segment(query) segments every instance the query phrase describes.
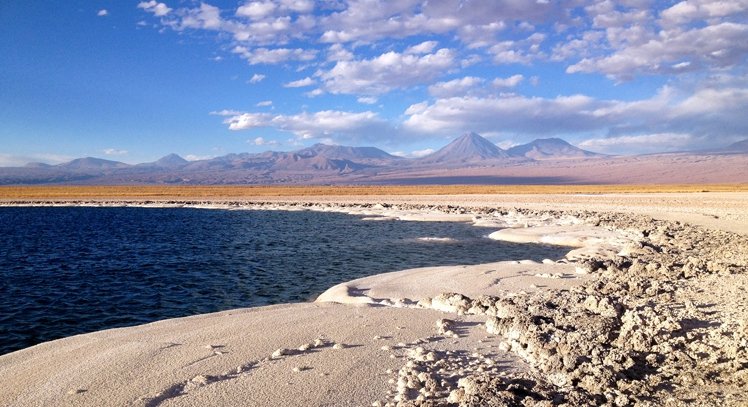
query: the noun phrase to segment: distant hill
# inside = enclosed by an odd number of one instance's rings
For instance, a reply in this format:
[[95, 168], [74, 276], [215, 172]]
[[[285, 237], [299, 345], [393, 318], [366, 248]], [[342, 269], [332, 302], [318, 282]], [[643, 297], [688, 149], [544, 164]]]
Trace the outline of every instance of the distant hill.
[[469, 162], [494, 159], [509, 158], [509, 154], [488, 140], [475, 133], [466, 133], [439, 150], [418, 160], [420, 163], [452, 163]]
[[730, 152], [741, 153], [748, 153], [748, 139], [744, 139], [746, 140], [739, 141], [732, 144], [725, 148], [724, 151]]
[[75, 159], [69, 162], [57, 165], [54, 167], [72, 170], [94, 170], [117, 169], [130, 167], [130, 165], [121, 162], [89, 157]]
[[169, 168], [167, 169], [178, 168], [183, 167], [189, 163], [188, 161], [177, 154], [172, 153], [159, 159], [156, 161], [149, 163], [138, 164], [139, 166], [144, 167]]
[[601, 157], [605, 155], [592, 152], [578, 148], [559, 138], [548, 138], [544, 139], [538, 139], [526, 144], [516, 146], [507, 150], [509, 155], [515, 157], [524, 157], [536, 160], [549, 159], [576, 158]]
[[394, 156], [380, 149], [373, 147], [355, 147], [335, 145], [330, 145], [318, 143], [310, 147], [296, 151], [295, 153], [302, 157], [322, 156], [331, 159], [358, 161], [363, 160], [398, 160], [403, 158]]
[[24, 168], [48, 168], [52, 166], [52, 165], [44, 163], [38, 162], [30, 162], [25, 165]]

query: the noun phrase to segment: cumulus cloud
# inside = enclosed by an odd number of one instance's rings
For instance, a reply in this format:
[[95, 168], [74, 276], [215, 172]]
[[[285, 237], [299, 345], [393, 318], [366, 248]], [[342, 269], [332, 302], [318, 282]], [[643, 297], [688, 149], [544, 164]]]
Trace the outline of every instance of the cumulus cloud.
[[104, 9], [100, 9], [97, 13], [97, 16], [103, 17], [109, 15], [108, 10]]
[[745, 17], [748, 12], [748, 0], [729, 2], [714, 0], [685, 0], [659, 12], [648, 4], [642, 5], [633, 4], [617, 7], [613, 2], [602, 2], [589, 6], [585, 9], [592, 25], [575, 38], [554, 46], [553, 60], [571, 60], [579, 56], [579, 61], [569, 63], [567, 73], [603, 73], [616, 80], [629, 80], [639, 74], [678, 74], [701, 70], [730, 68], [744, 62], [748, 52], [748, 44], [743, 40], [748, 33]]
[[655, 134], [660, 135], [686, 134], [693, 138], [670, 138], [674, 146], [687, 144], [693, 147], [705, 147], [719, 140], [736, 139], [748, 133], [748, 120], [744, 117], [748, 107], [748, 90], [734, 87], [715, 88], [711, 87], [699, 88], [691, 93], [665, 86], [651, 98], [632, 101], [604, 100], [582, 95], [562, 96], [554, 98], [529, 97], [518, 95], [491, 96], [487, 97], [470, 96], [443, 98], [430, 102], [423, 102], [411, 105], [405, 112], [404, 129], [423, 134], [440, 134], [449, 135], [471, 130], [481, 133], [498, 132], [526, 137], [549, 136], [563, 134], [584, 137], [593, 134], [602, 134], [608, 137]]
[[389, 123], [381, 118], [374, 112], [369, 111], [359, 112], [353, 112], [328, 110], [311, 113], [306, 112], [293, 115], [273, 114], [250, 112], [227, 112], [221, 115], [226, 117], [224, 122], [231, 131], [247, 130], [263, 128], [271, 128], [292, 133], [298, 138], [303, 139], [334, 137], [335, 139], [349, 140], [376, 139], [385, 132], [391, 131]]
[[201, 3], [198, 8], [183, 10], [181, 19], [178, 23], [178, 28], [181, 29], [189, 28], [194, 29], [219, 30], [227, 27], [224, 23], [221, 17], [219, 8], [206, 3]]
[[436, 41], [427, 41], [408, 47], [405, 51], [406, 54], [428, 54], [432, 52], [439, 43]]
[[357, 98], [357, 102], [364, 104], [373, 104], [377, 103], [378, 99], [376, 97], [365, 96]]
[[455, 53], [451, 50], [444, 48], [431, 54], [417, 55], [399, 53], [392, 51], [380, 55], [371, 59], [366, 59], [351, 61], [338, 61], [329, 71], [323, 71], [318, 74], [324, 84], [324, 89], [331, 93], [376, 95], [386, 93], [393, 89], [412, 86], [418, 84], [427, 83], [444, 74], [447, 70], [455, 65]]
[[437, 99], [432, 103], [421, 103], [410, 106], [404, 113], [408, 116], [404, 123], [405, 128], [416, 132], [449, 135], [471, 130], [481, 133], [499, 131], [539, 134], [553, 134], [557, 132], [581, 132], [599, 128], [601, 119], [596, 117], [590, 112], [598, 103], [593, 99], [582, 95], [578, 95], [548, 99], [536, 97], [527, 97], [516, 95], [509, 95], [502, 97], [492, 96], [488, 97], [468, 96]]
[[257, 146], [272, 146], [280, 144], [276, 141], [274, 140], [266, 140], [265, 138], [261, 137], [257, 137], [249, 142]]
[[112, 148], [108, 148], [103, 150], [104, 155], [114, 156], [118, 156], [127, 155], [129, 151], [125, 150]]
[[416, 150], [411, 152], [405, 155], [408, 157], [418, 158], [426, 156], [435, 152], [435, 150], [430, 148], [426, 148], [428, 149]]
[[624, 47], [609, 55], [586, 58], [568, 67], [567, 73], [588, 72], [601, 72], [615, 78], [630, 79], [634, 73], [674, 73], [677, 69], [707, 66], [722, 68], [731, 66], [743, 61], [748, 53], [748, 42], [744, 41], [748, 34], [748, 25], [726, 22], [719, 24], [661, 36], [651, 39], [644, 43]]
[[279, 14], [296, 13], [310, 13], [314, 8], [314, 2], [310, 0], [265, 0], [261, 1], [248, 1], [238, 7], [235, 14], [240, 17], [244, 17], [255, 20], [258, 20], [272, 16], [278, 16]]
[[407, 0], [395, 2], [375, 2], [364, 0], [350, 0], [343, 3], [345, 8], [321, 19], [320, 25], [326, 29], [321, 36], [322, 41], [334, 43], [364, 41], [374, 41], [384, 38], [400, 38], [417, 35], [440, 34], [454, 32], [466, 43], [491, 42], [491, 37], [506, 27], [503, 21], [497, 21], [497, 17], [507, 21], [545, 21], [551, 19], [563, 19], [564, 15], [560, 10], [566, 1], [554, 2], [554, 4], [528, 1], [496, 0], [479, 0], [468, 3], [460, 0], [446, 0], [425, 2], [414, 0]]
[[210, 159], [215, 158], [215, 155], [202, 155], [192, 154], [188, 154], [184, 156], [185, 160], [190, 161], [195, 161], [206, 160]]
[[658, 133], [654, 134], [620, 135], [609, 137], [587, 139], [577, 144], [579, 147], [593, 151], [614, 154], [635, 154], [682, 151], [687, 149], [696, 141], [694, 135], [683, 133]]
[[158, 2], [154, 0], [149, 1], [145, 1], [138, 3], [137, 7], [142, 9], [153, 14], [158, 17], [163, 17], [170, 13], [173, 10], [167, 6], [163, 3]]
[[431, 95], [437, 97], [449, 97], [466, 95], [476, 87], [484, 82], [482, 78], [471, 76], [467, 76], [462, 78], [452, 80], [444, 82], [439, 82], [429, 86], [428, 90]]
[[501, 41], [490, 47], [489, 51], [493, 56], [494, 63], [499, 64], [529, 64], [535, 60], [547, 57], [541, 47], [541, 45], [546, 38], [545, 34], [538, 33], [534, 33], [522, 40], [509, 40]]
[[272, 106], [273, 104], [273, 102], [269, 100], [265, 100], [267, 101], [262, 101], [257, 103], [256, 106], [259, 107], [265, 107]]
[[506, 78], [496, 78], [492, 81], [492, 85], [496, 87], [503, 88], [510, 88], [515, 87], [521, 83], [524, 80], [524, 76], [520, 74], [516, 74]]
[[239, 7], [236, 11], [236, 16], [247, 17], [253, 19], [260, 19], [268, 16], [273, 14], [277, 7], [277, 5], [272, 1], [250, 1]]
[[0, 153], [0, 167], [20, 167], [33, 162], [39, 162], [49, 164], [58, 164], [70, 161], [75, 157], [56, 154], [46, 154], [44, 153], [28, 155], [20, 155]]
[[290, 82], [284, 84], [283, 86], [287, 88], [295, 88], [312, 86], [312, 85], [316, 84], [316, 81], [310, 77], [305, 77], [305, 78]]
[[290, 61], [308, 61], [312, 60], [316, 57], [317, 51], [312, 49], [308, 50], [298, 48], [294, 49], [284, 48], [278, 48], [274, 49], [262, 48], [250, 49], [243, 46], [236, 46], [231, 52], [238, 54], [243, 58], [247, 60], [251, 65], [264, 64], [278, 64]]
[[260, 74], [252, 74], [254, 75], [250, 78], [248, 82], [252, 84], [254, 84], [258, 83], [262, 81], [266, 78], [266, 75]]
[[[712, 78], [745, 76], [745, 63], [748, 56], [748, 0], [679, 0], [664, 3], [649, 0], [601, 1], [576, 1], [457, 0], [378, 2], [367, 0], [314, 1], [306, 0], [252, 0], [219, 9], [206, 2], [184, 2], [173, 10], [155, 1], [141, 1], [138, 7], [158, 17], [157, 25], [177, 30], [212, 30], [220, 44], [251, 65], [278, 65], [305, 78], [277, 85], [289, 88], [314, 87], [296, 92], [311, 97], [322, 95], [353, 95], [360, 104], [375, 104], [383, 94], [407, 89], [407, 100], [418, 100], [426, 90], [431, 99], [413, 104], [390, 123], [378, 116], [355, 116], [369, 127], [356, 130], [373, 135], [372, 128], [386, 129], [385, 136], [394, 139], [404, 134], [453, 135], [467, 130], [504, 135], [518, 141], [535, 136], [567, 135], [588, 140], [620, 140], [635, 145], [630, 137], [657, 136], [657, 140], [695, 144], [712, 137], [737, 137], [748, 132], [746, 83], [719, 83]], [[328, 111], [290, 115], [233, 112], [225, 115], [228, 127], [235, 129], [272, 128], [319, 138], [328, 133], [353, 137], [355, 127], [346, 120], [359, 113]], [[653, 82], [669, 83], [652, 96], [636, 96], [638, 91], [652, 85], [646, 84], [619, 100], [572, 94], [574, 74], [604, 75], [619, 84], [648, 74], [657, 76]], [[503, 69], [532, 67], [534, 73], [544, 76], [548, 62], [565, 70], [569, 79], [559, 91], [566, 96], [530, 96], [512, 93], [524, 91], [523, 83], [537, 85], [544, 77], [506, 73]], [[335, 117], [346, 125], [342, 130], [321, 124], [325, 117]], [[266, 76], [255, 73], [249, 83], [260, 83]], [[540, 85], [532, 90], [537, 95], [549, 95]], [[690, 140], [672, 135], [690, 135]]]

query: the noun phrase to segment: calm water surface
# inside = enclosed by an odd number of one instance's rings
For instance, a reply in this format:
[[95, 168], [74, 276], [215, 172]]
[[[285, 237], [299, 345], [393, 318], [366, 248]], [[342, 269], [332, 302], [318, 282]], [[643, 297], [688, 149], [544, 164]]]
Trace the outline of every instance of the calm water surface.
[[[35, 207], [31, 208], [0, 208], [0, 354], [58, 338], [102, 329], [132, 325], [163, 319], [244, 307], [311, 300], [334, 284], [368, 275], [417, 267], [441, 265], [477, 264], [501, 260], [559, 258], [567, 251], [559, 247], [498, 242], [485, 238], [493, 229], [478, 228], [465, 223], [443, 222], [365, 221], [356, 216], [334, 213], [306, 212], [139, 208]], [[455, 242], [420, 240], [427, 237], [453, 238]]]

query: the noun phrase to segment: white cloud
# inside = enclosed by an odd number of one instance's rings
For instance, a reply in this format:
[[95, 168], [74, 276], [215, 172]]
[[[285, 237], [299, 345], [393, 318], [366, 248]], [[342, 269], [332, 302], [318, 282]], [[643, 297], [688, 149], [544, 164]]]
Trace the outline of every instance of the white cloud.
[[559, 61], [570, 61], [567, 73], [603, 73], [616, 80], [628, 80], [639, 74], [656, 74], [675, 75], [690, 72], [730, 68], [743, 63], [748, 55], [748, 45], [744, 39], [748, 34], [748, 26], [744, 17], [748, 14], [748, 0], [725, 1], [717, 0], [689, 0], [679, 2], [668, 8], [659, 12], [651, 5], [636, 2], [618, 6], [613, 2], [599, 2], [585, 8], [587, 18], [591, 20], [591, 27], [584, 27], [576, 37], [554, 46], [553, 59]]
[[160, 17], [166, 16], [168, 14], [173, 10], [167, 6], [163, 3], [158, 2], [154, 0], [150, 1], [143, 1], [138, 4], [137, 7], [154, 14], [155, 16]]
[[266, 139], [262, 137], [258, 137], [253, 140], [251, 140], [251, 143], [257, 146], [272, 146], [280, 144], [277, 141], [273, 140], [266, 140]]
[[127, 155], [129, 151], [125, 150], [111, 148], [110, 148], [103, 150], [104, 155], [117, 156]]
[[190, 161], [195, 161], [206, 160], [210, 159], [215, 158], [215, 155], [204, 155], [188, 154], [184, 156], [185, 160]]
[[242, 114], [243, 112], [235, 110], [227, 109], [222, 109], [224, 110], [208, 112], [210, 115], [225, 116], [232, 116]]
[[578, 143], [578, 147], [598, 152], [617, 154], [638, 154], [663, 152], [682, 151], [688, 148], [694, 142], [694, 138], [691, 134], [677, 133], [656, 133], [657, 134], [622, 135], [604, 138], [596, 138], [588, 139]]
[[310, 97], [316, 97], [321, 95], [325, 93], [324, 92], [322, 89], [317, 88], [317, 89], [312, 90], [304, 93], [305, 96]]
[[264, 80], [266, 77], [266, 75], [260, 74], [254, 74], [249, 80], [248, 82], [251, 84], [255, 84], [260, 82]]
[[227, 124], [230, 130], [247, 130], [263, 128], [271, 128], [292, 133], [300, 139], [307, 139], [333, 137], [337, 139], [352, 140], [375, 139], [392, 131], [388, 123], [382, 119], [374, 112], [369, 111], [359, 112], [352, 112], [329, 110], [312, 113], [305, 112], [294, 115], [272, 114], [248, 112], [231, 115], [226, 114], [225, 124]]
[[467, 76], [462, 78], [452, 80], [444, 82], [439, 82], [429, 86], [428, 90], [431, 95], [437, 97], [445, 97], [462, 96], [468, 94], [485, 81], [481, 78], [472, 76]]
[[428, 54], [432, 52], [438, 44], [438, 41], [427, 41], [408, 47], [405, 51], [406, 54]]
[[347, 61], [352, 60], [355, 58], [353, 53], [348, 50], [344, 48], [342, 44], [332, 44], [327, 51], [327, 61], [335, 62], [340, 61]]
[[265, 100], [267, 101], [262, 101], [257, 103], [256, 106], [259, 107], [265, 107], [272, 106], [273, 104], [273, 102], [269, 100]]
[[495, 1], [487, 0], [468, 2], [457, 0], [445, 0], [424, 2], [416, 0], [406, 0], [394, 2], [375, 2], [368, 0], [351, 0], [343, 3], [345, 8], [321, 19], [320, 24], [325, 30], [321, 37], [321, 41], [334, 43], [347, 42], [371, 42], [386, 38], [401, 38], [418, 35], [441, 34], [456, 32], [458, 37], [466, 43], [492, 42], [491, 37], [506, 27], [503, 21], [551, 21], [564, 18], [557, 5], [537, 3], [529, 1]]
[[290, 82], [284, 84], [283, 86], [287, 88], [295, 88], [312, 86], [312, 85], [316, 84], [316, 81], [310, 77], [305, 77], [305, 78]]
[[97, 12], [97, 16], [104, 17], [102, 16], [107, 16], [109, 14], [107, 9], [102, 9]]
[[614, 78], [631, 79], [635, 73], [673, 73], [673, 66], [680, 68], [706, 66], [721, 68], [729, 67], [743, 61], [748, 53], [748, 42], [744, 41], [748, 34], [748, 24], [724, 23], [661, 35], [640, 44], [623, 47], [611, 54], [586, 58], [568, 67], [567, 73], [588, 72], [602, 72]]
[[376, 104], [378, 101], [379, 100], [375, 97], [364, 96], [362, 97], [357, 98], [357, 102], [363, 104]]
[[375, 95], [386, 93], [394, 89], [408, 87], [428, 82], [442, 75], [449, 69], [455, 65], [455, 57], [454, 52], [448, 49], [441, 49], [432, 54], [420, 55], [401, 54], [393, 51], [385, 53], [371, 59], [351, 61], [339, 61], [328, 71], [322, 71], [318, 75], [324, 83], [324, 89], [331, 93]]
[[290, 61], [310, 61], [316, 58], [317, 51], [312, 49], [306, 50], [299, 48], [294, 49], [284, 48], [269, 49], [263, 48], [250, 49], [243, 46], [236, 46], [232, 51], [248, 61], [251, 65], [262, 64], [278, 64]]
[[417, 150], [410, 152], [405, 156], [410, 157], [417, 158], [426, 156], [435, 152], [435, 150], [430, 148], [426, 148], [428, 149]]
[[471, 130], [480, 133], [499, 131], [535, 134], [553, 134], [559, 132], [581, 132], [599, 128], [601, 119], [593, 116], [589, 110], [599, 104], [594, 99], [579, 95], [549, 99], [535, 97], [529, 98], [516, 95], [509, 95], [502, 97], [485, 97], [467, 96], [438, 99], [432, 103], [421, 103], [410, 106], [405, 113], [408, 117], [403, 124], [405, 128], [414, 132], [449, 135]]
[[522, 40], [517, 41], [511, 40], [500, 41], [489, 48], [489, 52], [493, 55], [493, 60], [495, 64], [529, 64], [537, 59], [542, 59], [546, 57], [545, 53], [541, 50], [541, 45], [546, 39], [545, 34], [539, 33], [534, 33]]
[[260, 19], [268, 16], [273, 14], [276, 9], [277, 5], [272, 1], [250, 1], [239, 7], [236, 12], [236, 16], [247, 17], [253, 19]]
[[472, 130], [480, 133], [497, 132], [510, 136], [550, 136], [564, 134], [576, 137], [587, 137], [591, 134], [623, 135], [630, 136], [645, 134], [688, 134], [694, 137], [687, 141], [694, 147], [707, 147], [711, 143], [744, 137], [748, 132], [748, 117], [744, 116], [748, 108], [748, 89], [714, 85], [690, 91], [665, 86], [651, 98], [632, 101], [604, 100], [582, 95], [561, 96], [554, 98], [528, 97], [513, 94], [487, 97], [470, 96], [443, 98], [430, 102], [423, 102], [411, 105], [404, 113], [406, 117], [402, 127], [407, 131], [423, 134], [451, 135]]
[[508, 88], [515, 87], [521, 83], [524, 79], [524, 76], [520, 74], [516, 74], [506, 78], [497, 78], [492, 81], [492, 85], [496, 87], [504, 88]]
[[65, 155], [40, 153], [40, 154], [23, 155], [5, 154], [0, 152], [0, 167], [19, 167], [24, 166], [29, 163], [38, 162], [54, 165], [70, 161], [75, 157]]
[[733, 0], [729, 1], [719, 0], [688, 0], [680, 2], [665, 10], [661, 14], [664, 25], [677, 24], [685, 24], [697, 20], [721, 18], [734, 15], [744, 14], [748, 7], [748, 1], [744, 0]]
[[179, 29], [189, 28], [194, 29], [220, 30], [226, 27], [221, 18], [219, 8], [205, 3], [201, 3], [198, 8], [185, 10], [178, 25]]

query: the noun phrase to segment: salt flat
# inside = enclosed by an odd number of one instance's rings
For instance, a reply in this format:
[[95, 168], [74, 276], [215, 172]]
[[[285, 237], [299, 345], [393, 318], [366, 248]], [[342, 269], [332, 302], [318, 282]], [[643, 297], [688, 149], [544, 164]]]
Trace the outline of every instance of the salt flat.
[[[312, 405], [447, 404], [478, 405], [513, 401], [530, 405], [551, 399], [569, 404], [656, 405], [743, 405], [748, 402], [748, 238], [748, 194], [744, 193], [579, 195], [314, 197], [266, 199], [243, 202], [244, 208], [336, 210], [364, 215], [465, 221], [496, 225], [497, 238], [531, 241], [549, 239], [570, 245], [568, 257], [558, 262], [513, 262], [408, 270], [360, 279], [332, 287], [314, 303], [271, 306], [161, 321], [141, 326], [97, 332], [45, 343], [0, 357], [0, 405], [26, 406], [45, 405]], [[201, 205], [191, 202], [168, 205]]]

